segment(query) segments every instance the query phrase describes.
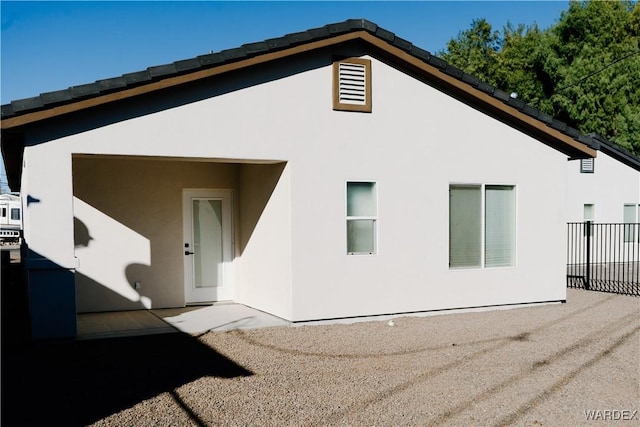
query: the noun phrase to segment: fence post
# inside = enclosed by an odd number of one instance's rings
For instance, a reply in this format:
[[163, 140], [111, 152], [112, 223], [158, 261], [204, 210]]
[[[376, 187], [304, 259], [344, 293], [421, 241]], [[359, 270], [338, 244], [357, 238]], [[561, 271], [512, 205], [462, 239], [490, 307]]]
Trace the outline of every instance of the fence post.
[[585, 291], [590, 289], [591, 269], [591, 237], [592, 221], [589, 220], [585, 222], [586, 231], [585, 229], [586, 241], [586, 272], [584, 286]]

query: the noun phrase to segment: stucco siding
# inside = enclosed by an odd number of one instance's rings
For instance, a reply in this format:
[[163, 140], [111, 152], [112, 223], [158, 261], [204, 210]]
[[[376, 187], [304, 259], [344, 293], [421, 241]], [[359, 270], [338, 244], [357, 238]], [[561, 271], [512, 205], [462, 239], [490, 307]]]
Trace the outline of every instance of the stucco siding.
[[[52, 225], [64, 225], [61, 235], [71, 228], [71, 161], [73, 157], [74, 196], [149, 241], [149, 267], [138, 259], [131, 275], [125, 267], [123, 283], [141, 279], [141, 297], [149, 298], [153, 307], [179, 306], [184, 303], [183, 282], [180, 190], [184, 188], [230, 188], [237, 192], [236, 256], [237, 300], [294, 321], [378, 314], [558, 300], [564, 300], [565, 229], [566, 157], [557, 151], [373, 57], [373, 113], [332, 111], [332, 72], [329, 55], [322, 54], [317, 66], [301, 70], [299, 64], [274, 70], [274, 77], [219, 91], [219, 95], [115, 122], [79, 133], [27, 150], [28, 160], [44, 166], [48, 157], [61, 160], [63, 170], [51, 169], [48, 178], [66, 188], [55, 192], [28, 170], [24, 174], [29, 186], [50, 197], [69, 195], [55, 203], [65, 206]], [[449, 185], [454, 183], [515, 185], [517, 198], [517, 259], [515, 267], [488, 269], [450, 270], [448, 264]], [[378, 183], [378, 252], [374, 255], [346, 255], [345, 187], [348, 180], [369, 180]], [[147, 300], [92, 303], [79, 280], [78, 284], [79, 310], [137, 308]], [[36, 245], [80, 262], [79, 273], [91, 278], [83, 269], [83, 249], [71, 246], [71, 242], [43, 243]], [[174, 161], [144, 160], [141, 156], [163, 157]]]
[[291, 194], [290, 189], [291, 175], [288, 165], [278, 163], [269, 165], [247, 164], [240, 165], [239, 183], [240, 229], [237, 247], [239, 257], [238, 262], [237, 301], [262, 310], [286, 319], [292, 318], [291, 226]]
[[[314, 134], [309, 136], [311, 146], [322, 145], [325, 149], [305, 156], [303, 177], [296, 174], [293, 184], [294, 218], [294, 318], [298, 320], [438, 309], [565, 299], [564, 278], [565, 249], [564, 206], [565, 187], [555, 179], [565, 166], [566, 157], [511, 128], [381, 63], [374, 61], [373, 113], [367, 116], [333, 111], [328, 119], [336, 133], [320, 142], [324, 135]], [[517, 190], [517, 265], [511, 268], [453, 271], [448, 268], [448, 190], [451, 183], [515, 185]], [[378, 184], [378, 253], [374, 255], [346, 255], [345, 184], [346, 180], [371, 180]], [[313, 198], [297, 205], [311, 191]]]
[[[23, 200], [23, 223], [30, 225], [24, 227], [24, 238], [29, 244], [30, 252], [27, 263], [50, 263], [64, 269], [74, 269], [77, 264], [73, 254], [73, 225], [70, 219], [72, 215], [72, 190], [71, 157], [66, 150], [61, 149], [61, 144], [53, 143], [26, 147], [23, 162], [24, 167], [21, 196]], [[38, 170], [40, 173], [28, 173], [32, 170]]]

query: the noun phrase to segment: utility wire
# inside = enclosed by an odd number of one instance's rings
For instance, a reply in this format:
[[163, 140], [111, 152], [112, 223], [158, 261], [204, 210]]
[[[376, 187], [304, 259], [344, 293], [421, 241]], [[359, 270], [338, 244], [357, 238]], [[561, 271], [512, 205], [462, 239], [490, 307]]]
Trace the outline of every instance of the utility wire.
[[556, 90], [556, 92], [559, 92], [576, 85], [581, 83], [591, 77], [605, 70], [615, 64], [632, 56], [639, 54], [640, 50], [636, 50], [638, 51], [633, 52], [615, 60], [604, 67], [598, 70], [591, 73], [575, 82], [563, 87]]

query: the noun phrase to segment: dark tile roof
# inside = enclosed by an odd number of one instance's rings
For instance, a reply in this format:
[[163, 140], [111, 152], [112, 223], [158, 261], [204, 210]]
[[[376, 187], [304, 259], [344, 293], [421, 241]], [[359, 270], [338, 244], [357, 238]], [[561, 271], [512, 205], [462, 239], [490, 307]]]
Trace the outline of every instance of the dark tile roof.
[[576, 130], [527, 105], [521, 100], [512, 98], [507, 93], [481, 81], [476, 77], [468, 74], [441, 59], [365, 19], [351, 19], [343, 22], [329, 24], [325, 26], [245, 45], [168, 64], [150, 67], [144, 70], [69, 88], [65, 90], [44, 93], [35, 97], [17, 100], [1, 106], [1, 117], [5, 119], [24, 114], [49, 108], [138, 86], [165, 78], [205, 69], [275, 51], [352, 32], [364, 30], [378, 38], [459, 80], [466, 83], [516, 109], [583, 143], [592, 148], [597, 148], [598, 144], [589, 136], [582, 135]]

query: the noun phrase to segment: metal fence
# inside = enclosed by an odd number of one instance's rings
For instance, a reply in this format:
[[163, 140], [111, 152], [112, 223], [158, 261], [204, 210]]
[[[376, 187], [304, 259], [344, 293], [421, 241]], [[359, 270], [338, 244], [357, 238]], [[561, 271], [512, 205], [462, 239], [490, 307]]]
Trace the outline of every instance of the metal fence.
[[595, 223], [588, 221], [581, 223], [568, 223], [567, 268], [567, 287], [629, 295], [640, 296], [640, 223]]

